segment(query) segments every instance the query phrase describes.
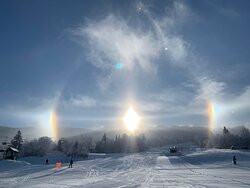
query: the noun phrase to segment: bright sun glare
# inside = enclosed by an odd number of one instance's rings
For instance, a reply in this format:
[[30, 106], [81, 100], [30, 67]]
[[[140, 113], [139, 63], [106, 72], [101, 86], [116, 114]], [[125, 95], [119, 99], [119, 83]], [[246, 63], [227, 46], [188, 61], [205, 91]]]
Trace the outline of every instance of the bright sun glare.
[[140, 120], [140, 118], [131, 106], [126, 113], [123, 119], [124, 122], [128, 130], [132, 132], [136, 129], [138, 124]]

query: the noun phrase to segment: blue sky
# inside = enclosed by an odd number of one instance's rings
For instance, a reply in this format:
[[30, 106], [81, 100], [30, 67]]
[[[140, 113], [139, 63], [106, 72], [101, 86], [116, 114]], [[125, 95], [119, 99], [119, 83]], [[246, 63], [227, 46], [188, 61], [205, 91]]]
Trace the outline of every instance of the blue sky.
[[[178, 125], [206, 126], [208, 122], [207, 111], [207, 103], [213, 103], [215, 111], [214, 123], [216, 127], [227, 126], [250, 125], [250, 77], [249, 73], [250, 67], [250, 36], [250, 4], [248, 0], [236, 1], [128, 1], [33, 1], [0, 1], [0, 125], [7, 126], [37, 126], [49, 123], [49, 114], [51, 110], [56, 110], [60, 126], [85, 127], [83, 128], [95, 127], [116, 126], [122, 123], [121, 118], [131, 104], [141, 116], [143, 125], [169, 126]], [[116, 64], [122, 65], [119, 69]]]

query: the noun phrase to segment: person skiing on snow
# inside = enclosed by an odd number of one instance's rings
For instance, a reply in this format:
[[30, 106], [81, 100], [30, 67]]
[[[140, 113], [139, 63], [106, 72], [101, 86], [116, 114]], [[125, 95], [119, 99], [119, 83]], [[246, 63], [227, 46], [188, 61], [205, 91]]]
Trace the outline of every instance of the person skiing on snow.
[[69, 166], [69, 168], [72, 168], [73, 163], [73, 159], [71, 158]]
[[45, 164], [48, 165], [49, 163], [48, 164], [48, 159], [46, 159]]
[[233, 156], [233, 164], [236, 165], [236, 160], [237, 160], [235, 156]]

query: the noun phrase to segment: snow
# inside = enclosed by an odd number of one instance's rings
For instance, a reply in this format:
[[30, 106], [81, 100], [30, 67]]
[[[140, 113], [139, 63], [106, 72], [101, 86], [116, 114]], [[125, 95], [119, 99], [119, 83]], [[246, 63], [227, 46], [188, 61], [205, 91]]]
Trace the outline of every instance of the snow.
[[[0, 187], [8, 188], [12, 187], [21, 188], [25, 187], [42, 188], [53, 188], [57, 187], [64, 188], [72, 187], [77, 188], [77, 187], [96, 188], [102, 187], [106, 188], [115, 187], [119, 188], [146, 187], [250, 187], [250, 152], [230, 150], [223, 150], [211, 149], [213, 150], [198, 151], [184, 155], [163, 155], [164, 151], [156, 151], [132, 154], [91, 154], [88, 160], [77, 161], [73, 163], [73, 168], [68, 168], [68, 164], [64, 163], [62, 169], [56, 169], [54, 164], [46, 165], [38, 162], [38, 158], [27, 158], [21, 159], [32, 162], [28, 163], [23, 161], [0, 161]], [[237, 158], [238, 165], [233, 165], [231, 161], [234, 154]], [[52, 154], [51, 159], [56, 158], [56, 154]]]
[[50, 165], [51, 164], [55, 164], [56, 162], [67, 163], [70, 161], [70, 157], [68, 157], [64, 154], [60, 152], [52, 152], [54, 153], [49, 153], [48, 155], [41, 157], [33, 157], [35, 156], [28, 157], [24, 157], [20, 159], [19, 160], [28, 162], [34, 165], [41, 165], [45, 164], [46, 159], [48, 159]]
[[6, 160], [1, 160], [0, 163], [0, 174], [3, 171], [8, 171], [14, 169], [21, 168], [25, 166], [32, 165], [29, 163], [24, 161], [20, 161]]
[[19, 153], [19, 150], [15, 149], [17, 148], [9, 147], [11, 150], [16, 152]]

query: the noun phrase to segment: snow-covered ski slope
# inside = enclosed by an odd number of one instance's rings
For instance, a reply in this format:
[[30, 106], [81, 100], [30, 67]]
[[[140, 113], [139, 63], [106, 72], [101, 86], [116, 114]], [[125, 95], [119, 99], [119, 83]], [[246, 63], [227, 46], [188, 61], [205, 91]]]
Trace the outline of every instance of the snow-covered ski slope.
[[[73, 168], [68, 168], [66, 163], [60, 170], [55, 169], [53, 165], [31, 164], [21, 161], [0, 161], [0, 188], [23, 187], [46, 188], [52, 188], [56, 187], [65, 188], [72, 187], [76, 188], [80, 187], [93, 188], [105, 187], [108, 188], [117, 187], [121, 188], [130, 187], [216, 187], [250, 187], [250, 153], [248, 152], [225, 150], [207, 150], [209, 151], [196, 152], [188, 155], [172, 156], [168, 156], [161, 154], [164, 152], [152, 152], [132, 154], [122, 154], [104, 155], [90, 160], [78, 161], [73, 164]], [[238, 165], [232, 165], [231, 160], [234, 154], [238, 160]]]

